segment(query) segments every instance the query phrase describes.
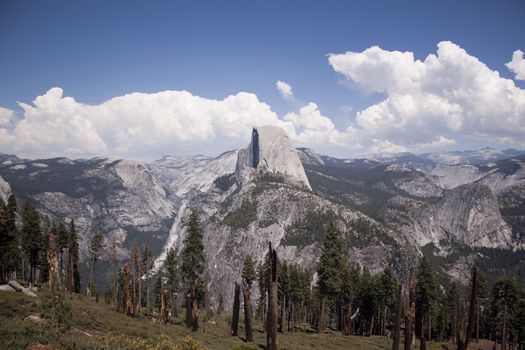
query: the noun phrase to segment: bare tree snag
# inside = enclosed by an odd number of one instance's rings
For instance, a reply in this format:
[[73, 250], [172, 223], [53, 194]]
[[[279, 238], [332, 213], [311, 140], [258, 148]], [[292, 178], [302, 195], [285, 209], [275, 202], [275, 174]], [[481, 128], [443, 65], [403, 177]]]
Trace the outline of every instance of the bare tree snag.
[[352, 308], [353, 298], [349, 296], [347, 303], [345, 318], [344, 323], [343, 331], [343, 335], [352, 335], [353, 331], [352, 323]]
[[472, 287], [470, 301], [468, 319], [467, 329], [465, 337], [465, 348], [468, 348], [469, 343], [474, 330], [474, 316], [477, 302], [478, 290], [478, 279], [479, 272], [477, 268], [473, 268], [472, 275]]
[[46, 254], [49, 267], [49, 285], [53, 285], [60, 282], [59, 279], [58, 258], [57, 253], [57, 249], [54, 236], [53, 234], [48, 236], [49, 241], [48, 248]]
[[319, 322], [318, 331], [319, 333], [323, 333], [325, 331], [326, 325], [326, 296], [324, 295], [322, 295], [320, 301], [320, 309]]
[[186, 295], [186, 313], [185, 324], [187, 328], [191, 328], [192, 326], [193, 321], [192, 316], [192, 307], [191, 296], [191, 292]]
[[123, 285], [124, 291], [124, 299], [125, 311], [126, 315], [130, 316], [134, 316], [133, 309], [133, 304], [131, 298], [131, 294], [129, 282], [129, 271], [128, 264], [125, 264], [124, 269], [124, 287]]
[[250, 289], [247, 285], [242, 288], [244, 300], [244, 311], [245, 327], [246, 341], [249, 342], [253, 342], [253, 337], [252, 316], [251, 293]]
[[161, 277], [160, 282], [160, 293], [159, 291], [160, 297], [160, 298], [159, 320], [161, 324], [165, 324], [170, 322], [168, 311], [166, 305], [166, 292], [164, 288], [163, 282]]
[[191, 305], [192, 325], [192, 332], [196, 332], [199, 328], [199, 320], [198, 307], [196, 298], [196, 294], [195, 290], [192, 291], [191, 300]]
[[402, 298], [402, 284], [400, 283], [398, 287], [397, 300], [397, 304], [395, 320], [394, 327], [393, 341], [393, 345], [392, 349], [395, 350], [399, 350], [400, 346], [400, 330], [401, 326], [402, 306], [403, 301]]
[[415, 313], [415, 305], [416, 283], [416, 272], [414, 268], [411, 268], [410, 272], [409, 289], [409, 303], [407, 308], [405, 311], [405, 329], [404, 350], [411, 350], [413, 341], [414, 332], [413, 332]]
[[277, 306], [278, 296], [277, 266], [278, 262], [276, 251], [272, 247], [271, 243], [269, 243], [269, 252], [268, 275], [268, 303], [267, 326], [267, 343], [266, 350], [278, 350], [279, 348], [277, 340], [278, 316], [278, 310]]
[[238, 327], [240, 308], [240, 285], [237, 283], [235, 283], [234, 299], [233, 306], [232, 318], [231, 329], [231, 335], [234, 336], [238, 336]]

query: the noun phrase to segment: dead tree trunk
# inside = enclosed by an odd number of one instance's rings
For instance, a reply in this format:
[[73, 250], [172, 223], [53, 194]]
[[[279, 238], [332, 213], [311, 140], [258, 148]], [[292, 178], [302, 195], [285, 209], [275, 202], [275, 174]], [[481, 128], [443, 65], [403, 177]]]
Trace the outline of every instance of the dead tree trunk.
[[395, 322], [394, 327], [393, 341], [393, 345], [392, 349], [395, 350], [399, 350], [400, 344], [400, 329], [401, 325], [402, 305], [402, 284], [400, 283], [398, 288], [397, 301], [397, 305]]
[[131, 293], [129, 283], [129, 269], [127, 263], [124, 267], [124, 283], [123, 287], [124, 291], [124, 299], [125, 311], [126, 315], [131, 316], [133, 316], [133, 309], [131, 297]]
[[283, 295], [281, 309], [281, 318], [280, 331], [281, 333], [285, 333], [286, 331], [286, 322], [287, 316], [286, 303], [286, 299], [285, 295]]
[[476, 305], [476, 301], [478, 292], [478, 271], [475, 267], [472, 272], [472, 287], [470, 301], [468, 319], [467, 329], [465, 337], [465, 348], [469, 348], [468, 347], [474, 328], [474, 317]]
[[426, 338], [424, 334], [424, 332], [423, 328], [424, 328], [423, 326], [421, 332], [420, 345], [420, 350], [426, 350]]
[[323, 333], [325, 331], [326, 327], [326, 296], [322, 295], [320, 299], [320, 308], [318, 332], [321, 333]]
[[501, 349], [507, 349], [507, 334], [506, 330], [507, 316], [507, 306], [508, 305], [504, 304], [503, 317], [502, 334], [501, 345]]
[[238, 327], [240, 308], [240, 288], [239, 284], [235, 283], [234, 301], [233, 304], [232, 320], [231, 327], [231, 335], [234, 336], [238, 336]]
[[187, 328], [191, 328], [193, 323], [192, 301], [191, 300], [192, 297], [191, 292], [187, 292], [189, 293], [186, 296], [186, 311], [185, 324]]
[[477, 299], [477, 303], [476, 322], [476, 343], [479, 343], [480, 331], [480, 319], [481, 307], [479, 297]]
[[279, 348], [277, 340], [278, 314], [277, 304], [278, 300], [277, 289], [277, 267], [278, 261], [276, 251], [272, 247], [271, 243], [269, 243], [269, 252], [268, 275], [268, 304], [267, 327], [267, 343], [266, 350], [278, 350]]
[[409, 303], [407, 309], [405, 313], [405, 333], [404, 350], [411, 350], [413, 339], [413, 326], [415, 314], [415, 303], [416, 281], [416, 273], [414, 268], [411, 268], [410, 272], [409, 291]]
[[343, 331], [343, 335], [352, 335], [353, 331], [352, 323], [352, 306], [353, 298], [349, 296], [347, 303], [347, 305], [345, 319]]
[[192, 332], [196, 332], [199, 328], [199, 318], [198, 307], [196, 297], [196, 293], [194, 289], [193, 288], [191, 295], [191, 318], [192, 322], [191, 325]]
[[169, 317], [168, 311], [166, 305], [166, 292], [163, 285], [162, 279], [161, 277], [160, 284], [160, 288], [159, 295], [160, 299], [159, 318], [160, 323], [163, 324], [170, 322]]
[[253, 337], [252, 316], [251, 293], [250, 288], [247, 286], [242, 288], [244, 300], [244, 309], [245, 329], [246, 341], [249, 342], [253, 342]]

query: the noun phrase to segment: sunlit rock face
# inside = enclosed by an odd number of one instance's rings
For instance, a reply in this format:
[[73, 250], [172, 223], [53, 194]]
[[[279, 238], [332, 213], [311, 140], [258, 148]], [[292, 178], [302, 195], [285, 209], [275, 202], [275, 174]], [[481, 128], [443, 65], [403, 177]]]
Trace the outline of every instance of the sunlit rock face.
[[272, 126], [263, 126], [253, 129], [251, 141], [248, 147], [239, 151], [236, 167], [236, 175], [238, 180], [242, 183], [244, 183], [256, 174], [263, 174], [268, 173], [282, 176], [288, 182], [311, 190], [311, 187], [296, 149], [293, 146], [284, 130], [278, 127]]

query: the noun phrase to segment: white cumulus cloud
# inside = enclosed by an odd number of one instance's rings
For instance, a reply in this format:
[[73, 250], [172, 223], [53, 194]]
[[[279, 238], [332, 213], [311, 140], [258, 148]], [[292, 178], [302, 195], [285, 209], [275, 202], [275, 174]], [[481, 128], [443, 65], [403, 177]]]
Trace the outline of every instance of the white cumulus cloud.
[[0, 107], [0, 127], [4, 126], [4, 127], [8, 126], [11, 122], [12, 118], [14, 115], [14, 111], [10, 109], [2, 107]]
[[517, 50], [513, 52], [512, 60], [504, 65], [513, 73], [515, 74], [515, 79], [518, 80], [525, 80], [525, 62], [524, 55], [523, 51], [519, 50]]
[[289, 113], [284, 117], [284, 121], [289, 122], [294, 126], [295, 133], [291, 136], [295, 141], [303, 145], [316, 146], [328, 144], [336, 146], [345, 147], [356, 147], [348, 142], [350, 130], [347, 133], [338, 131], [330, 118], [322, 115], [318, 107], [315, 103], [311, 102], [301, 108], [296, 112]]
[[289, 100], [293, 100], [294, 96], [293, 95], [292, 87], [288, 83], [279, 80], [279, 81], [276, 82], [276, 87], [279, 92], [284, 99]]
[[[424, 152], [456, 146], [467, 140], [488, 144], [503, 143], [525, 148], [525, 91], [452, 42], [445, 41], [438, 44], [437, 52], [430, 54], [423, 60], [416, 59], [412, 52], [387, 51], [375, 45], [361, 52], [349, 52], [329, 55], [328, 60], [334, 70], [365, 91], [379, 93], [382, 100], [361, 110], [353, 111], [348, 105], [340, 108], [348, 121], [346, 129], [338, 129], [330, 117], [322, 113], [317, 104], [310, 102], [281, 118], [253, 93], [242, 92], [220, 99], [210, 99], [194, 95], [186, 91], [165, 91], [154, 93], [134, 93], [115, 97], [99, 104], [86, 104], [64, 95], [63, 89], [56, 87], [35, 98], [31, 103], [19, 103], [21, 112], [0, 107], [0, 151], [33, 158], [54, 156], [85, 157], [104, 155], [151, 160], [165, 154], [209, 154], [246, 146], [252, 127], [270, 124], [282, 127], [297, 145], [311, 147], [320, 152], [331, 151], [333, 155], [344, 156], [366, 153]], [[278, 80], [276, 87], [284, 98], [297, 104], [290, 85]], [[517, 74], [524, 54], [515, 51], [512, 61], [506, 65]]]
[[33, 157], [63, 155], [74, 157], [85, 157], [95, 155], [110, 155], [143, 158], [149, 158], [164, 154], [199, 152], [209, 153], [218, 143], [222, 144], [237, 140], [242, 146], [248, 139], [253, 126], [270, 124], [280, 126], [293, 135], [293, 127], [290, 123], [281, 121], [268, 105], [259, 101], [256, 95], [243, 92], [218, 100], [208, 99], [193, 95], [186, 91], [166, 91], [155, 93], [134, 93], [114, 98], [97, 105], [90, 105], [77, 102], [73, 97], [65, 97], [61, 88], [52, 88], [43, 95], [36, 98], [32, 104], [20, 103], [24, 118], [11, 129], [0, 128], [0, 146], [2, 150]]
[[444, 41], [438, 44], [437, 54], [430, 54], [422, 61], [415, 59], [412, 52], [387, 51], [375, 46], [360, 52], [350, 52], [329, 55], [329, 63], [334, 70], [365, 90], [386, 93], [385, 99], [357, 113], [353, 127], [369, 139], [385, 140], [406, 147], [414, 147], [433, 142], [438, 134], [444, 138], [436, 145], [451, 145], [445, 140], [452, 140], [463, 137], [487, 138], [495, 142], [508, 142], [525, 146], [525, 91], [516, 86], [512, 80], [502, 78], [497, 71], [492, 70], [483, 63], [452, 42]]

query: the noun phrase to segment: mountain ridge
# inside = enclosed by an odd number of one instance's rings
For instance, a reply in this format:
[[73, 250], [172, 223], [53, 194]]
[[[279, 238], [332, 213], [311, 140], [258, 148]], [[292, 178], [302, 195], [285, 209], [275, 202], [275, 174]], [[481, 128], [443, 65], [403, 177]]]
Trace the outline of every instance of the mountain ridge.
[[[296, 262], [314, 270], [324, 225], [333, 219], [344, 233], [349, 260], [375, 270], [388, 265], [401, 275], [406, 274], [411, 261], [423, 253], [440, 257], [442, 277], [465, 272], [478, 259], [491, 259], [479, 256], [480, 249], [500, 249], [510, 252], [523, 249], [525, 240], [525, 154], [515, 150], [496, 152], [492, 150], [460, 154], [465, 164], [440, 164], [437, 156], [408, 154], [390, 155], [381, 159], [342, 159], [321, 155], [308, 148], [293, 148], [286, 135], [277, 143], [273, 138], [274, 132], [259, 128], [261, 145], [254, 163], [254, 137], [246, 149], [225, 152], [216, 157], [202, 156], [167, 156], [147, 164], [129, 160], [103, 157], [81, 160], [62, 158], [30, 160], [0, 153], [0, 196], [6, 197], [11, 190], [21, 202], [28, 200], [37, 206], [41, 213], [62, 221], [73, 217], [78, 224], [82, 255], [86, 260], [87, 242], [94, 229], [102, 230], [108, 238], [115, 237], [121, 246], [122, 258], [133, 241], [153, 247], [158, 269], [168, 248], [173, 247], [178, 251], [182, 249], [186, 216], [195, 208], [202, 218], [207, 258], [211, 266], [207, 272], [212, 301], [217, 301], [220, 292], [228, 290], [239, 276], [240, 259], [250, 253], [259, 263], [266, 243], [271, 240], [285, 261]], [[267, 153], [264, 147], [274, 147], [279, 151]], [[458, 251], [467, 251], [461, 258], [456, 257]]]

